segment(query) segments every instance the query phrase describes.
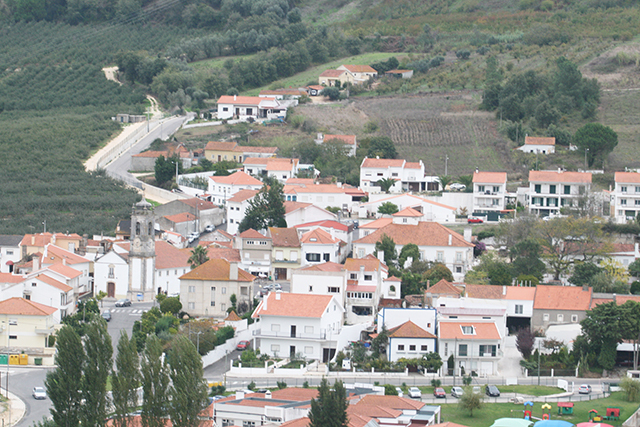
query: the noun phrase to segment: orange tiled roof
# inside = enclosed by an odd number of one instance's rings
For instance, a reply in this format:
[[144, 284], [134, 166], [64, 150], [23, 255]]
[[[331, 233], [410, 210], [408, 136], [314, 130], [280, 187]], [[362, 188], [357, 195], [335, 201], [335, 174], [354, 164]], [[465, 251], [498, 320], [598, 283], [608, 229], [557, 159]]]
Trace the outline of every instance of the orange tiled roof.
[[233, 151], [237, 144], [236, 142], [209, 141], [205, 147], [205, 150], [214, 151]]
[[373, 73], [377, 74], [377, 72], [375, 69], [368, 65], [359, 65], [343, 64], [342, 66], [348, 70], [353, 73]]
[[635, 184], [640, 183], [640, 173], [632, 172], [615, 172], [614, 178], [616, 183], [633, 183]]
[[[242, 261], [239, 249], [237, 249], [222, 247], [212, 247], [207, 247], [207, 256], [211, 259], [224, 259], [230, 262], [240, 262]], [[191, 254], [189, 249], [189, 255]]]
[[329, 233], [319, 228], [310, 231], [302, 235], [300, 239], [301, 243], [310, 244], [334, 244], [339, 242], [339, 239], [332, 237]]
[[191, 214], [187, 212], [183, 212], [181, 213], [167, 216], [163, 217], [174, 223], [181, 223], [185, 222], [194, 221], [196, 220], [196, 216]]
[[408, 207], [400, 211], [392, 215], [392, 216], [397, 217], [421, 217], [424, 215], [423, 214], [412, 208]]
[[436, 338], [433, 334], [425, 330], [411, 321], [410, 320], [406, 322], [389, 330], [389, 338]]
[[526, 136], [525, 139], [525, 145], [555, 145], [556, 142], [555, 137], [534, 137]]
[[507, 179], [507, 172], [475, 172], [473, 175], [473, 183], [489, 183], [502, 184], [506, 183]]
[[[454, 322], [439, 322], [439, 334], [441, 339], [477, 340], [497, 340], [501, 339], [498, 329], [494, 323]], [[473, 326], [475, 334], [463, 334], [462, 330], [462, 326]]]
[[246, 230], [239, 235], [240, 238], [245, 238], [264, 239], [268, 239], [270, 238], [266, 236], [251, 228]]
[[89, 263], [89, 260], [74, 253], [66, 250], [53, 244], [49, 244], [45, 246], [45, 251], [47, 259], [46, 262], [43, 258], [43, 264], [47, 264], [66, 261], [65, 262], [69, 265], [79, 264], [84, 263]]
[[313, 205], [311, 203], [307, 203], [294, 201], [286, 201], [284, 202], [285, 214], [287, 214], [293, 212], [297, 210], [306, 208]]
[[592, 295], [592, 288], [588, 288], [585, 292], [582, 287], [567, 286], [537, 285], [533, 309], [561, 310], [566, 310], [583, 311], [589, 309]]
[[503, 287], [495, 285], [487, 285], [467, 284], [465, 287], [467, 297], [471, 298], [492, 299], [503, 299]]
[[261, 101], [274, 101], [276, 98], [265, 97], [241, 96], [231, 96], [225, 95], [218, 98], [217, 104], [223, 104], [246, 105], [255, 105], [255, 106], [259, 105]]
[[[360, 239], [353, 243], [374, 244], [380, 240], [384, 233], [394, 241], [396, 245], [405, 245], [411, 243], [421, 246], [462, 247], [473, 247], [472, 243], [466, 241], [463, 236], [438, 223], [432, 222], [420, 222], [416, 225], [402, 224], [390, 224]], [[449, 245], [449, 236], [451, 236], [451, 245]]]
[[179, 201], [200, 211], [204, 210], [208, 210], [216, 208], [215, 204], [211, 202], [203, 200], [197, 197], [186, 199], [182, 199]]
[[310, 419], [307, 417], [302, 417], [304, 418], [293, 419], [295, 420], [288, 421], [280, 425], [280, 427], [308, 427], [310, 423]]
[[297, 159], [279, 158], [267, 158], [266, 167], [266, 171], [291, 171], [294, 166], [298, 162]]
[[166, 151], [144, 151], [140, 153], [132, 155], [132, 157], [146, 158], [150, 158], [167, 157], [168, 155], [168, 151], [164, 150]]
[[24, 277], [20, 275], [11, 273], [0, 273], [0, 283], [21, 283], [24, 279]]
[[239, 203], [252, 198], [259, 192], [259, 190], [245, 189], [244, 189], [237, 192], [231, 197], [226, 201], [231, 202], [237, 202]]
[[392, 220], [394, 219], [386, 217], [382, 217], [366, 224], [360, 226], [359, 228], [362, 229], [378, 229], [390, 224], [394, 221]]
[[571, 172], [565, 171], [561, 172], [555, 171], [529, 171], [529, 182], [544, 182], [581, 183], [592, 183], [592, 174], [588, 172]]
[[80, 276], [83, 273], [75, 269], [62, 263], [57, 263], [50, 266], [46, 267], [46, 270], [50, 270], [60, 274], [70, 279]]
[[343, 70], [338, 70], [328, 69], [330, 70], [326, 70], [319, 75], [319, 77], [322, 77], [335, 78], [339, 77], [347, 71]]
[[300, 241], [297, 232], [295, 228], [280, 228], [270, 227], [269, 230], [272, 239], [272, 243], [274, 247], [300, 247]]
[[55, 313], [58, 309], [18, 297], [13, 297], [0, 302], [0, 314], [9, 315], [47, 316]]
[[338, 140], [348, 145], [355, 145], [356, 143], [356, 135], [324, 135], [323, 142], [327, 142], [331, 140]]
[[347, 410], [349, 414], [353, 415], [354, 414], [364, 416], [368, 416], [376, 418], [396, 418], [400, 417], [404, 413], [400, 410], [391, 408], [378, 405], [370, 404], [363, 404], [359, 402], [355, 405], [349, 405]]
[[64, 292], [68, 292], [72, 290], [73, 290], [73, 288], [44, 274], [40, 274], [36, 276], [37, 279], [54, 287]]
[[589, 309], [592, 309], [598, 305], [602, 304], [607, 303], [613, 302], [613, 298], [592, 298]]
[[[367, 394], [355, 405], [363, 404], [376, 405], [401, 410], [417, 410], [422, 408], [426, 404], [420, 401], [415, 401], [411, 399], [397, 396], [377, 395]], [[436, 338], [432, 334], [431, 337]]]
[[242, 320], [237, 314], [235, 311], [236, 310], [232, 310], [224, 320], [227, 321], [238, 321]]
[[407, 162], [405, 165], [405, 169], [422, 169], [422, 166], [420, 162]]
[[[219, 281], [229, 281], [230, 269], [231, 266], [229, 261], [222, 259], [211, 259], [180, 277], [180, 280], [196, 280]], [[253, 282], [256, 277], [239, 268], [238, 269], [238, 282]]]
[[363, 203], [362, 205], [377, 204], [396, 199], [403, 197], [404, 198], [408, 197], [416, 200], [415, 204], [424, 203], [434, 205], [454, 211], [456, 210], [456, 208], [440, 203], [436, 202], [414, 195], [405, 193], [405, 194], [396, 195], [370, 202]]
[[380, 168], [397, 167], [401, 167], [405, 164], [406, 160], [402, 159], [387, 159], [369, 158], [365, 158], [363, 162], [362, 167], [369, 168]]
[[429, 287], [425, 291], [425, 293], [430, 293], [433, 295], [455, 295], [460, 296], [462, 290], [444, 279], [442, 279], [435, 284]]
[[316, 295], [276, 292], [272, 292], [265, 298], [263, 298], [252, 317], [256, 318], [262, 315], [297, 317], [305, 317], [320, 318], [323, 314], [333, 298], [331, 295]]
[[345, 270], [344, 265], [332, 262], [324, 262], [326, 263], [311, 265], [304, 267], [299, 268], [298, 270], [311, 271], [324, 271], [339, 272]]
[[535, 287], [515, 286], [507, 286], [506, 290], [506, 294], [504, 299], [509, 300], [524, 300], [533, 301], [535, 297], [536, 289]]
[[212, 176], [209, 178], [218, 184], [239, 185], [246, 185], [261, 186], [264, 184], [259, 180], [242, 171], [238, 171], [228, 176]]
[[345, 261], [344, 268], [348, 271], [356, 272], [359, 271], [361, 266], [365, 266], [365, 271], [378, 271], [385, 268], [381, 267], [385, 265], [379, 261], [377, 258], [374, 257], [370, 258], [349, 258]]

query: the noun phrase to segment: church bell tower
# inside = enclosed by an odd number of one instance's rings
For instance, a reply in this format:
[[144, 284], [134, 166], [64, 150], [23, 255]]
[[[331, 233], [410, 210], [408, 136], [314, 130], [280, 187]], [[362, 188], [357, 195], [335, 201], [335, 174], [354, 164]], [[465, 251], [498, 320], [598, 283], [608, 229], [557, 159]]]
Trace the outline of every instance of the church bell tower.
[[129, 265], [128, 298], [133, 301], [153, 301], [155, 294], [155, 261], [156, 257], [155, 250], [154, 214], [152, 209], [152, 205], [144, 199], [134, 205], [131, 220], [131, 228], [130, 247], [128, 263]]

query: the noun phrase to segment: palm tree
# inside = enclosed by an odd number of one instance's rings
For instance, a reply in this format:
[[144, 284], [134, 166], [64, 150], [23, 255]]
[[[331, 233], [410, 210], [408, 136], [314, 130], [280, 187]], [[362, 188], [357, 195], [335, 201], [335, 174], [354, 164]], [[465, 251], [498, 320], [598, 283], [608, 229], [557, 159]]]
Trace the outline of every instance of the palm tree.
[[191, 255], [189, 259], [188, 258], [188, 262], [191, 266], [191, 270], [206, 262], [209, 260], [206, 249], [199, 245], [191, 251]]
[[377, 181], [376, 184], [382, 188], [380, 189], [386, 193], [389, 193], [390, 188], [394, 185], [396, 181], [392, 178], [385, 178]]
[[457, 182], [466, 186], [465, 192], [472, 192], [473, 188], [473, 176], [471, 175], [462, 175], [457, 178]]
[[442, 191], [444, 191], [448, 185], [452, 183], [453, 182], [453, 178], [451, 176], [447, 175], [442, 175], [437, 178], [442, 187]]

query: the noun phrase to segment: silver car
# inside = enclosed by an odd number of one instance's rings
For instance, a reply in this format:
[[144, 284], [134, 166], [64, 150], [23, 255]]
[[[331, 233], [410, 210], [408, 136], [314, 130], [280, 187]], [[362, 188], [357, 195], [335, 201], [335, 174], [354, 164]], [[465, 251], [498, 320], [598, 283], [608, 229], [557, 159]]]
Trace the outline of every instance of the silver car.
[[46, 391], [44, 387], [34, 387], [32, 391], [32, 395], [34, 399], [39, 400], [43, 400], [47, 398], [47, 396]]

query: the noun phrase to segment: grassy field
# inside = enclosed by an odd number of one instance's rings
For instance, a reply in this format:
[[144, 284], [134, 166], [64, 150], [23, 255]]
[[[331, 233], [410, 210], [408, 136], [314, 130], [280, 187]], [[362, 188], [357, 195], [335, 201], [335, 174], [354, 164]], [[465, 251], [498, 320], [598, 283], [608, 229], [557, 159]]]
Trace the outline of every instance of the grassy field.
[[640, 146], [638, 143], [640, 136], [640, 118], [636, 113], [640, 108], [640, 90], [614, 90], [604, 92], [603, 91], [599, 114], [600, 122], [607, 126], [609, 126], [618, 133], [619, 144], [614, 151], [609, 157], [609, 167], [614, 169], [623, 170], [625, 166], [630, 167], [640, 167]]
[[246, 95], [255, 96], [263, 89], [283, 87], [287, 88], [290, 86], [295, 88], [305, 86], [312, 81], [317, 84], [319, 75], [324, 71], [328, 69], [333, 69], [343, 64], [364, 65], [369, 65], [376, 62], [384, 61], [393, 56], [402, 62], [403, 58], [408, 54], [383, 52], [373, 52], [344, 58], [307, 69], [306, 71], [297, 74], [285, 79], [279, 80], [261, 88], [253, 89], [247, 91], [241, 94]]
[[242, 59], [247, 60], [253, 58], [257, 54], [251, 54], [249, 55], [223, 56], [211, 59], [203, 60], [190, 63], [189, 65], [198, 70], [212, 70], [218, 68], [222, 68], [225, 62], [231, 59], [234, 63]]
[[[468, 413], [459, 409], [458, 404], [452, 404], [442, 405], [442, 422], [452, 422], [471, 427], [488, 427], [497, 419], [506, 417], [513, 418], [523, 418], [523, 405], [515, 405], [511, 403], [497, 403], [495, 404], [484, 404], [482, 409], [473, 412], [473, 417], [469, 417]], [[621, 419], [618, 421], [607, 421], [607, 423], [617, 427], [621, 425], [638, 407], [638, 403], [631, 403], [624, 400], [624, 393], [618, 392], [605, 399], [601, 399], [574, 403], [574, 415], [557, 416], [557, 406], [552, 403], [551, 418], [565, 420], [575, 424], [588, 421], [588, 411], [592, 409], [597, 410], [600, 414], [605, 413], [606, 407], [613, 406], [621, 408]], [[533, 416], [537, 418], [541, 418], [542, 412], [540, 403], [536, 403], [533, 412]]]

